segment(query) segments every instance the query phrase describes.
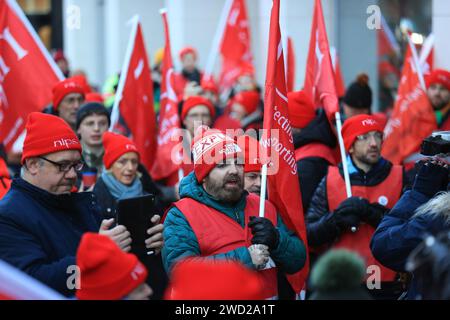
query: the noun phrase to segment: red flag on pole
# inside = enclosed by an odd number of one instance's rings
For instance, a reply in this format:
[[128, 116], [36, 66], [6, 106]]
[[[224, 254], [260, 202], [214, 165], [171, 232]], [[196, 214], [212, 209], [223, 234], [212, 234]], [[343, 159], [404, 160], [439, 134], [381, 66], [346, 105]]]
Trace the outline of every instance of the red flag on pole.
[[418, 150], [423, 139], [430, 135], [437, 127], [436, 119], [433, 110], [423, 86], [420, 82], [419, 75], [415, 65], [410, 45], [407, 50], [397, 97], [392, 115], [387, 124], [385, 130], [385, 140], [382, 147], [382, 156], [396, 164], [401, 164], [405, 158]]
[[243, 72], [254, 74], [253, 57], [251, 50], [251, 42], [249, 26], [249, 22], [246, 9], [245, 0], [233, 0], [233, 1], [227, 20], [220, 48], [220, 53], [222, 57], [222, 66], [220, 76], [220, 89], [230, 88], [239, 76], [243, 74]]
[[133, 18], [133, 29], [127, 51], [127, 55], [122, 70], [115, 102], [113, 108], [111, 119], [111, 126], [110, 130], [114, 130], [120, 116], [122, 116], [131, 132], [132, 138], [140, 152], [141, 158], [141, 163], [150, 171], [152, 167], [156, 148], [156, 122], [153, 104], [153, 86], [147, 53], [140, 23], [137, 16]]
[[317, 107], [322, 106], [325, 110], [330, 121], [334, 118], [335, 113], [339, 111], [338, 100], [334, 74], [330, 55], [330, 51], [326, 31], [322, 8], [320, 0], [315, 0], [314, 14], [313, 18], [307, 63], [304, 87], [305, 92], [311, 96]]
[[[297, 172], [292, 135], [292, 129], [289, 122], [288, 115], [285, 71], [279, 19], [280, 0], [273, 0], [270, 27], [264, 106], [264, 134], [261, 142], [263, 146], [267, 148], [271, 162], [268, 178], [268, 187], [269, 199], [275, 206], [289, 229], [295, 231], [307, 248], [307, 241], [302, 202]], [[309, 269], [308, 260], [302, 270], [288, 278], [295, 291], [299, 293], [304, 287]]]
[[330, 50], [333, 68], [335, 75], [335, 81], [338, 97], [343, 97], [345, 94], [345, 84], [344, 82], [339, 59], [336, 49], [333, 47], [331, 47]]
[[161, 13], [163, 21], [165, 33], [165, 43], [164, 56], [162, 64], [161, 99], [161, 105], [159, 119], [159, 129], [157, 141], [157, 146], [155, 162], [152, 169], [151, 174], [154, 180], [160, 180], [168, 177], [174, 173], [180, 168], [178, 162], [171, 158], [177, 154], [172, 154], [176, 148], [179, 142], [175, 137], [179, 136], [180, 121], [178, 113], [178, 101], [177, 96], [173, 88], [174, 72], [171, 52], [170, 37], [166, 11], [162, 9]]
[[290, 92], [294, 91], [295, 77], [295, 67], [296, 69], [295, 60], [295, 55], [292, 38], [288, 36], [287, 41], [287, 68], [286, 66], [287, 74], [287, 91]]
[[52, 101], [52, 87], [65, 77], [61, 73], [26, 17], [16, 2], [11, 0], [5, 0], [0, 2], [0, 88], [0, 142], [4, 144], [7, 151], [11, 150], [14, 143], [24, 130], [27, 115], [32, 112], [40, 111]]

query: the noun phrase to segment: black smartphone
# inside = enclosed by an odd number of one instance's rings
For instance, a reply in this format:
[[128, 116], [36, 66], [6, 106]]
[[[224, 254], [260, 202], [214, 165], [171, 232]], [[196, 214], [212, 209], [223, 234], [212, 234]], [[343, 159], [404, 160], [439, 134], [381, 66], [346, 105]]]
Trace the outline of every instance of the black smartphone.
[[120, 200], [118, 201], [117, 218], [117, 223], [120, 225], [124, 225], [130, 233], [132, 239], [131, 252], [139, 257], [144, 258], [147, 256], [154, 254], [154, 251], [146, 249], [145, 241], [148, 237], [147, 230], [152, 227], [151, 218], [157, 213], [154, 207], [155, 203], [155, 196], [151, 194], [139, 197]]

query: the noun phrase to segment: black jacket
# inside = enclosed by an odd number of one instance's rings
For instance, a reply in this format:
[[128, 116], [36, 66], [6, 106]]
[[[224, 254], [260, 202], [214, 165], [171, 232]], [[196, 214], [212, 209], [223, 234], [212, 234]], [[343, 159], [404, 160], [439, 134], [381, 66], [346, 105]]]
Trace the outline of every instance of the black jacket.
[[[161, 255], [154, 256], [142, 257], [138, 257], [147, 268], [149, 272], [148, 274], [147, 282], [153, 290], [153, 299], [162, 299], [166, 288], [168, 279], [163, 267], [161, 259]], [[108, 189], [101, 176], [96, 183], [93, 191], [97, 198], [97, 200], [101, 214], [104, 219], [114, 218], [117, 222], [117, 199], [115, 199]], [[158, 199], [159, 192], [144, 167], [140, 166], [138, 170], [142, 173], [141, 180], [145, 194], [154, 194], [156, 199], [156, 203], [155, 207], [156, 213], [162, 217], [162, 206]]]
[[[308, 243], [312, 246], [319, 246], [332, 243], [339, 236], [340, 232], [329, 209], [326, 184], [326, 175], [320, 183], [314, 194], [309, 208], [306, 215]], [[350, 175], [351, 184], [354, 186], [375, 186], [385, 180], [389, 175], [393, 165], [388, 161], [382, 158], [367, 174], [360, 169], [355, 173]], [[409, 185], [406, 176], [404, 173], [403, 188], [403, 192]], [[339, 172], [343, 178], [343, 172], [342, 163], [339, 166]]]
[[[117, 218], [117, 199], [115, 199], [108, 189], [100, 175], [97, 181], [93, 190], [93, 192], [96, 196], [98, 201], [99, 207], [99, 211], [104, 219]], [[163, 206], [159, 200], [160, 196], [160, 192], [148, 173], [145, 168], [140, 164], [137, 171], [141, 173], [141, 178], [140, 178], [143, 188], [144, 194], [151, 194], [155, 195], [156, 201], [155, 209], [157, 214], [162, 215], [163, 211]]]
[[[310, 157], [297, 161], [298, 174], [301, 191], [304, 212], [307, 212], [311, 200], [316, 189], [320, 182], [327, 173], [327, 170], [329, 165], [328, 161], [320, 157]], [[336, 138], [331, 128], [325, 113], [323, 109], [319, 109], [316, 118], [298, 134], [294, 134], [294, 147], [297, 149], [311, 143], [320, 143], [332, 148], [336, 148]]]

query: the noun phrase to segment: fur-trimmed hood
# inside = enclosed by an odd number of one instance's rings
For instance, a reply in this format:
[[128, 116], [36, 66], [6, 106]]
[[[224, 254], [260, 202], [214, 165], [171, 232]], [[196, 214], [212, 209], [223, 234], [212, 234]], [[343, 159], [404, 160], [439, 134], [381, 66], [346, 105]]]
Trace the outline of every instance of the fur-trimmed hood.
[[439, 217], [443, 218], [446, 224], [449, 225], [450, 223], [450, 190], [439, 194], [421, 206], [416, 209], [414, 217], [425, 215], [432, 217]]

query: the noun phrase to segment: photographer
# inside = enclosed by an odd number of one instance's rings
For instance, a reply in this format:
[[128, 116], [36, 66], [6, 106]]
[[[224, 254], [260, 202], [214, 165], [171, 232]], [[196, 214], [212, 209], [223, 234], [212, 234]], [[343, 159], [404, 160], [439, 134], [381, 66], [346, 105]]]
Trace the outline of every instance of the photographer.
[[[405, 264], [408, 256], [421, 242], [424, 236], [428, 234], [437, 234], [450, 228], [448, 222], [450, 215], [450, 192], [448, 192], [449, 174], [449, 165], [446, 160], [450, 154], [449, 148], [450, 144], [450, 132], [424, 140], [422, 154], [427, 155], [436, 155], [420, 163], [412, 190], [405, 193], [391, 211], [384, 217], [373, 236], [371, 243], [371, 249], [375, 258], [385, 266], [397, 271], [405, 271]], [[407, 297], [412, 298], [416, 296], [415, 284], [412, 282]], [[428, 152], [424, 147], [431, 141], [436, 147], [434, 152]]]

